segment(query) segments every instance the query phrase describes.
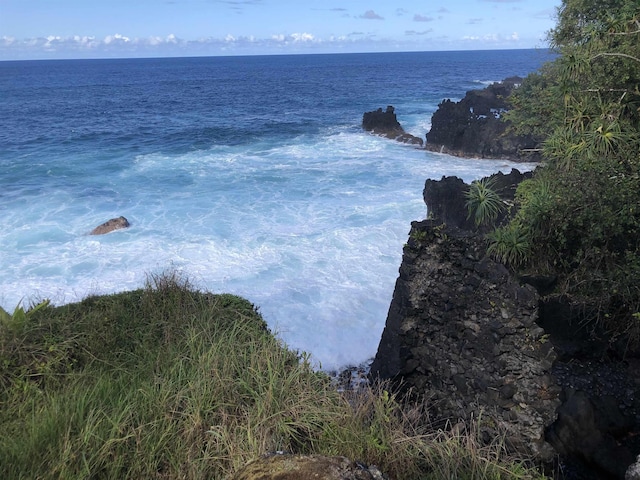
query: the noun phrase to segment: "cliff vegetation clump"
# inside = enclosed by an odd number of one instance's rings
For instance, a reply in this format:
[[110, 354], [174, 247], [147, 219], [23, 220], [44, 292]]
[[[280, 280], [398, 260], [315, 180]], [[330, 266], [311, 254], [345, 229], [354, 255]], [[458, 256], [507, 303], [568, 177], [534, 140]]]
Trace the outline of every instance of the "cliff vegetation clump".
[[312, 368], [306, 355], [290, 351], [271, 333], [255, 307], [244, 299], [228, 294], [216, 295], [199, 291], [175, 274], [151, 277], [146, 288], [112, 295], [90, 297], [78, 303], [54, 307], [45, 302], [34, 308], [19, 307], [11, 314], [4, 312], [0, 319], [0, 478], [110, 478], [217, 479], [232, 478], [247, 463], [269, 453], [282, 451], [298, 455], [346, 456], [358, 462], [375, 465], [391, 479], [442, 479], [446, 478], [513, 479], [537, 477], [523, 463], [507, 456], [499, 439], [488, 444], [481, 442], [472, 426], [449, 431], [429, 429], [425, 406], [403, 402], [383, 385], [340, 392], [329, 376]]
[[519, 133], [546, 137], [543, 146], [544, 166], [536, 169], [534, 177], [519, 186], [516, 199], [516, 212], [512, 221], [492, 234], [492, 250], [515, 267], [557, 277], [557, 291], [586, 304], [594, 324], [605, 327], [615, 337], [624, 336], [637, 345], [640, 340], [640, 19], [640, 10], [636, 0], [564, 0], [558, 11], [557, 25], [549, 34], [550, 43], [559, 55], [557, 59], [526, 79], [509, 97], [513, 107], [505, 116]]

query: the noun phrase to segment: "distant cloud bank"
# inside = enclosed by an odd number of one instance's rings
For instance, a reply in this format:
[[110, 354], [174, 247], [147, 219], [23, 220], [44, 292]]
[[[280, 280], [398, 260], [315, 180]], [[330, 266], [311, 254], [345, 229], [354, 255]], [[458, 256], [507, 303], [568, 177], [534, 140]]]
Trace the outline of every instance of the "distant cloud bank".
[[[489, 34], [482, 36], [466, 36], [455, 39], [446, 37], [432, 38], [433, 29], [404, 30], [404, 40], [387, 39], [375, 32], [353, 32], [346, 35], [320, 38], [309, 32], [297, 32], [285, 34], [274, 34], [267, 38], [259, 38], [252, 36], [237, 36], [229, 34], [221, 38], [205, 37], [193, 40], [182, 39], [173, 34], [140, 38], [118, 33], [110, 34], [100, 38], [92, 36], [62, 36], [50, 35], [45, 37], [18, 39], [8, 36], [0, 36], [0, 60], [27, 59], [142, 57], [177, 56], [204, 56], [260, 54], [307, 53], [432, 50], [511, 48], [530, 48], [535, 45], [522, 45], [518, 34], [505, 35]], [[368, 11], [361, 16], [364, 20], [383, 20], [373, 11]], [[430, 22], [432, 18], [417, 15], [412, 19], [417, 22]]]

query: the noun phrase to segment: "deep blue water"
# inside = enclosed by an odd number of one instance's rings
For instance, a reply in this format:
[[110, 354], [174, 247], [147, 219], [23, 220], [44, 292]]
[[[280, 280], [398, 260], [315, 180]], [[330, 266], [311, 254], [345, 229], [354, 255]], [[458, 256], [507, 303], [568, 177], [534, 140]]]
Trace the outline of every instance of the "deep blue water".
[[[57, 304], [77, 300], [87, 295], [142, 287], [146, 275], [171, 268], [181, 271], [202, 289], [242, 294], [258, 305], [269, 324], [293, 347], [311, 352], [326, 369], [363, 361], [375, 354], [411, 221], [427, 215], [421, 194], [425, 179], [456, 174], [468, 181], [513, 166], [503, 161], [457, 159], [420, 150], [362, 132], [360, 124], [363, 112], [393, 104], [401, 124], [412, 134], [424, 137], [438, 103], [447, 97], [458, 101], [466, 91], [514, 75], [527, 75], [550, 58], [543, 50], [146, 59], [0, 62], [0, 305], [11, 310], [18, 302], [49, 298]], [[99, 237], [85, 235], [95, 226], [119, 214], [128, 217], [132, 228]]]

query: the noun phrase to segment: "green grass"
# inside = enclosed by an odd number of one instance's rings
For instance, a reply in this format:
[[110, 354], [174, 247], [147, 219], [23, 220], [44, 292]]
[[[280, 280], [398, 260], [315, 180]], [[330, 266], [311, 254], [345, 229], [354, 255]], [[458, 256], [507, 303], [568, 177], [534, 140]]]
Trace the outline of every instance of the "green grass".
[[267, 452], [282, 450], [294, 453], [316, 453], [345, 456], [378, 466], [393, 479], [494, 479], [543, 478], [506, 454], [500, 440], [485, 446], [471, 428], [464, 432], [429, 431], [425, 406], [399, 401], [384, 385], [340, 394], [326, 375], [312, 369], [306, 356], [290, 351], [270, 333], [255, 307], [240, 297], [200, 292], [175, 275], [152, 277], [144, 289], [108, 296], [90, 297], [77, 304], [28, 310], [19, 328], [10, 321], [0, 321], [0, 479], [156, 478], [161, 479], [228, 479], [246, 463]]

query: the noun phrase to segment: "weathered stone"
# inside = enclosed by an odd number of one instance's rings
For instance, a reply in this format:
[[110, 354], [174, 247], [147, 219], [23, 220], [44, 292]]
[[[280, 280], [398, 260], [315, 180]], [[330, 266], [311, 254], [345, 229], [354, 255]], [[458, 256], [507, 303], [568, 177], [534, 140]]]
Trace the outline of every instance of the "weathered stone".
[[[538, 295], [531, 286], [520, 286], [503, 266], [484, 255], [486, 245], [482, 237], [441, 223], [434, 219], [412, 223], [412, 236], [418, 239], [414, 245], [405, 247], [405, 253], [419, 253], [404, 256], [402, 265], [407, 277], [398, 279], [387, 321], [376, 357], [371, 367], [372, 376], [401, 379], [405, 387], [430, 396], [434, 405], [434, 417], [455, 421], [477, 417], [479, 411], [494, 424], [508, 429], [511, 442], [527, 454], [537, 455], [539, 459], [550, 460], [553, 451], [544, 441], [544, 429], [555, 420], [555, 409], [559, 404], [558, 391], [553, 384], [547, 387], [548, 395], [544, 398], [540, 395], [541, 385], [549, 380], [551, 362], [545, 370], [539, 366], [546, 357], [553, 358], [553, 351], [530, 336], [521, 319], [537, 318]], [[412, 369], [418, 363], [427, 374], [419, 374], [420, 368]], [[499, 435], [498, 431], [486, 431], [488, 435]], [[470, 278], [473, 282], [468, 289], [466, 283]], [[473, 263], [470, 258], [480, 259]]]
[[381, 107], [374, 111], [366, 112], [363, 115], [362, 126], [364, 130], [401, 142], [421, 146], [424, 144], [423, 139], [410, 134], [406, 132], [398, 121], [393, 106], [388, 106], [384, 112]]
[[634, 462], [634, 456], [630, 451], [615, 440], [615, 426], [613, 430], [604, 417], [619, 417], [615, 423], [619, 423], [622, 416], [616, 405], [608, 404], [606, 410], [597, 407], [586, 393], [581, 391], [571, 392], [569, 397], [558, 410], [558, 419], [548, 431], [547, 436], [557, 451], [567, 458], [575, 457], [590, 467], [591, 471], [598, 472], [603, 476], [610, 476], [614, 478], [623, 478], [628, 466]]
[[90, 235], [100, 235], [108, 233], [115, 230], [129, 227], [130, 225], [128, 221], [125, 217], [121, 216], [120, 217], [111, 219], [95, 228], [90, 232]]
[[625, 480], [640, 480], [640, 454], [636, 459], [635, 463], [631, 464], [625, 473]]
[[263, 457], [249, 463], [232, 477], [233, 480], [306, 480], [310, 479], [325, 480], [382, 480], [386, 477], [374, 466], [367, 466], [350, 460], [345, 457], [335, 456], [331, 457], [318, 455], [302, 455], [277, 454]]
[[440, 103], [431, 120], [432, 126], [427, 136], [426, 148], [435, 151], [468, 157], [472, 156], [496, 158], [507, 158], [517, 160], [536, 161], [540, 159], [539, 146], [542, 139], [515, 134], [508, 130], [509, 124], [500, 118], [508, 108], [507, 98], [514, 87], [521, 82], [521, 78], [513, 77], [479, 90], [469, 90], [461, 101], [453, 102], [447, 99]]
[[[426, 180], [423, 192], [423, 197], [426, 204], [429, 217], [439, 220], [439, 222], [465, 230], [472, 231], [477, 230], [474, 221], [470, 217], [466, 203], [465, 195], [469, 187], [462, 179], [454, 176], [444, 176], [439, 180]], [[524, 180], [532, 177], [531, 171], [523, 173], [513, 168], [509, 174], [497, 173], [488, 177], [493, 182], [495, 190], [505, 202], [513, 202], [517, 185]], [[480, 260], [479, 251], [469, 251], [465, 258], [473, 262]], [[506, 210], [498, 216], [496, 221], [499, 225], [508, 217]]]
[[[443, 177], [442, 181], [427, 180], [424, 195], [430, 218], [421, 222], [413, 222], [384, 331], [372, 369], [373, 375], [399, 379], [414, 392], [428, 394], [436, 406], [431, 418], [453, 420], [473, 417], [480, 410], [505, 432], [509, 443], [543, 460], [561, 453], [563, 464], [580, 470], [583, 479], [621, 478], [640, 450], [640, 351], [631, 349], [629, 340], [622, 337], [612, 338], [595, 319], [594, 310], [602, 306], [576, 303], [569, 297], [549, 294], [556, 281], [555, 277], [532, 276], [516, 278], [504, 267], [486, 256], [486, 244], [482, 236], [468, 220], [464, 197], [467, 186], [456, 177]], [[503, 191], [512, 196], [520, 174], [514, 173], [497, 178]], [[556, 416], [561, 397], [566, 403]], [[483, 436], [497, 432], [483, 431]]]

